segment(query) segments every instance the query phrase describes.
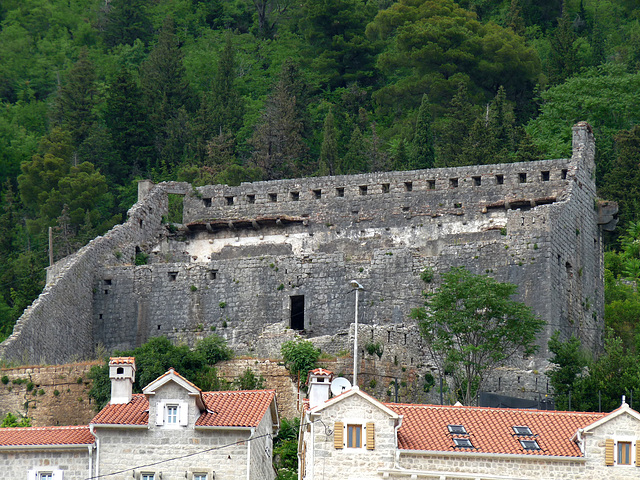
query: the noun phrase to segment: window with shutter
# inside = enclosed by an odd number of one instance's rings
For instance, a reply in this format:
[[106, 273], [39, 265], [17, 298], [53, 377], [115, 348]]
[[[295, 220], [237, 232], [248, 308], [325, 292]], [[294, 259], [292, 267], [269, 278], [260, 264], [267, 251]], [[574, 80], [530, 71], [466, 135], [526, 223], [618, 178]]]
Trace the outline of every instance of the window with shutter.
[[300, 461], [300, 477], [304, 479], [306, 472], [306, 442], [304, 442], [302, 446], [301, 456]]
[[375, 427], [374, 423], [367, 423], [365, 429], [366, 427], [366, 446], [367, 450], [374, 450], [375, 448]]
[[347, 425], [347, 448], [362, 448], [362, 426], [358, 424], [359, 425], [355, 425], [349, 424], [351, 425]]
[[635, 465], [636, 467], [640, 467], [640, 448], [638, 448], [638, 441], [636, 441], [635, 446], [636, 446], [635, 453]]
[[335, 422], [334, 427], [334, 448], [340, 449], [344, 448], [344, 422]]
[[631, 442], [618, 442], [618, 452], [617, 465], [631, 465]]
[[612, 439], [607, 439], [605, 443], [605, 465], [609, 466], [613, 466], [614, 464], [614, 440]]

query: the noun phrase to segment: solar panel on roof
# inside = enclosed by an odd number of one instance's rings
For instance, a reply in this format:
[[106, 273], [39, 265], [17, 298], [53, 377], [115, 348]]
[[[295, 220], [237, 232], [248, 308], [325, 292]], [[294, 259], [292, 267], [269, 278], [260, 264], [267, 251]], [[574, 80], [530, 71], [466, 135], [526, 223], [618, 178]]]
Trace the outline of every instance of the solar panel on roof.
[[466, 428], [462, 425], [448, 425], [447, 427], [449, 431], [451, 434], [466, 435], [467, 433]]
[[513, 426], [513, 429], [516, 435], [522, 435], [529, 436], [533, 435], [531, 429], [527, 426]]

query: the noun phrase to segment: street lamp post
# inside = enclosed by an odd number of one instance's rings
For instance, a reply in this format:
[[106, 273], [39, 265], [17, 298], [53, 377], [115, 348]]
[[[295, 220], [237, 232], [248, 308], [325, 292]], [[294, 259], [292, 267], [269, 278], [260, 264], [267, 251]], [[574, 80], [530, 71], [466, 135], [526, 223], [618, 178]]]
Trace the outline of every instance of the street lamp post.
[[356, 292], [355, 303], [355, 318], [354, 341], [354, 352], [353, 356], [354, 360], [353, 373], [353, 385], [357, 387], [357, 373], [358, 351], [358, 311], [359, 295], [359, 291], [365, 288], [353, 279], [350, 283]]

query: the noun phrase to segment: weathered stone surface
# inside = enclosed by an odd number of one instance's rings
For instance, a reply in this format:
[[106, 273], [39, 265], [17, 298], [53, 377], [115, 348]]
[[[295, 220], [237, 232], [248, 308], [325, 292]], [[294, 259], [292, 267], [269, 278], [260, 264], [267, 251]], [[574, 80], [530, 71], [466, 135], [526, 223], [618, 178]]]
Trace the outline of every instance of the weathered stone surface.
[[[548, 339], [555, 330], [578, 336], [588, 349], [601, 349], [603, 329], [602, 237], [596, 209], [594, 139], [587, 125], [574, 126], [573, 158], [535, 162], [259, 182], [233, 187], [218, 185], [194, 188], [184, 183], [165, 183], [140, 190], [145, 197], [129, 211], [129, 220], [49, 269], [47, 288], [19, 320], [12, 336], [0, 346], [1, 358], [58, 363], [73, 357], [90, 357], [96, 345], [103, 344], [108, 350], [132, 348], [159, 334], [190, 345], [213, 331], [224, 337], [239, 354], [278, 358], [280, 344], [297, 330], [333, 355], [352, 350], [355, 295], [348, 284], [353, 278], [366, 288], [360, 295], [359, 322], [375, 328], [373, 339], [384, 346], [383, 360], [429, 365], [424, 346], [408, 313], [423, 302], [422, 291], [437, 288], [440, 273], [456, 265], [519, 285], [518, 298], [532, 307], [548, 324], [539, 339], [540, 356], [520, 362], [520, 367], [531, 371], [544, 369]], [[168, 214], [168, 195], [184, 195], [182, 225], [162, 223]], [[424, 284], [419, 275], [426, 267], [436, 272], [432, 283]], [[134, 266], [137, 251], [150, 254], [148, 265]], [[304, 305], [303, 322], [295, 314], [298, 300]]]

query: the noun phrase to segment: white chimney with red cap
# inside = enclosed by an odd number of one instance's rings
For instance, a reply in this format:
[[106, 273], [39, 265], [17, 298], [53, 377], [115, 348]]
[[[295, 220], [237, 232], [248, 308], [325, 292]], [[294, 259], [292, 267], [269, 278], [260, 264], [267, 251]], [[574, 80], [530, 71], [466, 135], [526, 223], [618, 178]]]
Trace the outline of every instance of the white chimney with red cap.
[[132, 390], [135, 379], [135, 374], [136, 370], [134, 357], [111, 357], [109, 361], [109, 376], [111, 380], [111, 404], [126, 404], [130, 402], [132, 398]]
[[330, 387], [333, 376], [332, 372], [322, 368], [317, 368], [309, 372], [307, 384], [309, 388], [309, 407], [312, 408], [326, 401], [330, 398]]

